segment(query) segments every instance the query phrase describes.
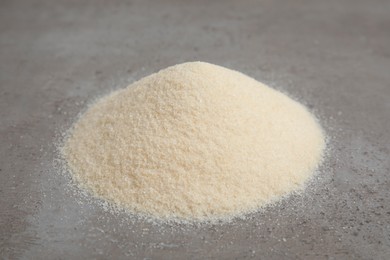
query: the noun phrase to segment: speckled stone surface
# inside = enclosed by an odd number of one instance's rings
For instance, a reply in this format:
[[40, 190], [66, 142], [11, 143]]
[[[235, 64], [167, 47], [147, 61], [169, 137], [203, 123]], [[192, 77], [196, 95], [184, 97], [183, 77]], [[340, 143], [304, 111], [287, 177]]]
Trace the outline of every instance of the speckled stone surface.
[[[7, 259], [300, 259], [390, 259], [390, 2], [385, 0], [277, 1], [273, 0], [223, 1], [125, 1], [22, 1], [2, 0], [0, 7], [0, 258]], [[57, 142], [88, 103], [114, 89], [122, 88], [141, 77], [173, 64], [201, 60], [236, 69], [287, 93], [307, 105], [317, 114], [329, 137], [330, 152], [316, 179], [303, 194], [293, 196], [246, 219], [223, 225], [188, 226], [182, 225], [156, 225], [142, 219], [130, 218], [124, 213], [113, 214], [105, 211], [96, 200], [69, 188], [69, 175], [63, 174], [54, 161]]]

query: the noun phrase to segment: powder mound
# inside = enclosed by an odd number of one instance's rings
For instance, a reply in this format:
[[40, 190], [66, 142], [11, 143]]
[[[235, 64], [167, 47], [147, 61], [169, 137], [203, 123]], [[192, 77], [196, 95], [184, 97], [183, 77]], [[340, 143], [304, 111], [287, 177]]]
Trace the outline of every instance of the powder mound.
[[239, 72], [203, 62], [190, 62], [173, 66], [146, 77], [122, 90], [116, 91], [92, 105], [74, 126], [62, 150], [74, 177], [80, 185], [99, 197], [129, 211], [164, 219], [205, 221], [227, 219], [253, 211], [290, 193], [302, 188], [321, 160], [325, 144], [323, 133], [315, 118], [300, 104], [281, 93]]

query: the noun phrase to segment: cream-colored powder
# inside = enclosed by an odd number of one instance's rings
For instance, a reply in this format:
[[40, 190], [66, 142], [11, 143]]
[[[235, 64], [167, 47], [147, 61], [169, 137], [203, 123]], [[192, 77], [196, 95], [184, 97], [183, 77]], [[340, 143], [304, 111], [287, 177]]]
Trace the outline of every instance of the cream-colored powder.
[[191, 62], [170, 67], [144, 78], [122, 90], [117, 91], [93, 104], [74, 126], [63, 148], [63, 153], [74, 176], [80, 185], [99, 197], [131, 211], [164, 219], [194, 220], [198, 221], [226, 219], [253, 211], [293, 191], [301, 189], [320, 162], [325, 145], [324, 136], [314, 117], [300, 104], [281, 93], [241, 73], [218, 66], [201, 62]]

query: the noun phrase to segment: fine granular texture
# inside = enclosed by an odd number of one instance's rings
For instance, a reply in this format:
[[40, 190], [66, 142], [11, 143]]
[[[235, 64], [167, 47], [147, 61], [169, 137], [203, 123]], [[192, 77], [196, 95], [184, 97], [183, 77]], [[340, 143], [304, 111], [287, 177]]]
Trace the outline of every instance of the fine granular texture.
[[253, 211], [294, 191], [302, 189], [305, 183], [313, 173], [321, 160], [325, 144], [323, 133], [315, 118], [300, 104], [281, 93], [241, 73], [218, 66], [201, 62], [191, 62], [170, 67], [144, 78], [124, 89], [112, 93], [92, 105], [73, 127], [62, 150], [74, 177], [80, 185], [95, 195], [116, 205], [134, 212], [167, 220], [173, 219], [202, 221], [227, 219]]

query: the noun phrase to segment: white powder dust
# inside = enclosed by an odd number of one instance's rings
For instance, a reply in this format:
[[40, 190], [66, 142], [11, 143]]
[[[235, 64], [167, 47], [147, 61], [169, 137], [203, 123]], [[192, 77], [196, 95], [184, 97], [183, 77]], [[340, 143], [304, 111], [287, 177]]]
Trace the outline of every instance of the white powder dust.
[[225, 220], [254, 211], [294, 191], [302, 189], [321, 161], [325, 145], [324, 135], [315, 118], [300, 104], [281, 93], [239, 72], [203, 62], [190, 62], [170, 67], [140, 80], [121, 90], [116, 91], [93, 104], [75, 124], [62, 150], [75, 179], [80, 185], [96, 196], [132, 212], [167, 220], [173, 219], [191, 221]]

